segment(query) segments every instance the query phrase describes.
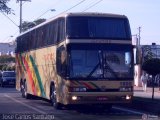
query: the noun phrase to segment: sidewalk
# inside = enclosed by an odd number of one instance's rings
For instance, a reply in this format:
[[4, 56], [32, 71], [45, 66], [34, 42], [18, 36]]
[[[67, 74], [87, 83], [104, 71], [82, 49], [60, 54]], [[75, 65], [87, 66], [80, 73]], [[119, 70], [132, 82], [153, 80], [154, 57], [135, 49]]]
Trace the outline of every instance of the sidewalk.
[[136, 87], [135, 85], [134, 90], [134, 95], [133, 100], [131, 104], [126, 106], [126, 107], [138, 109], [146, 112], [152, 113], [159, 116], [160, 114], [160, 92], [158, 88], [155, 88], [154, 96], [154, 100], [152, 100], [152, 88], [150, 87], [148, 87], [146, 92], [145, 93], [142, 89], [142, 87]]
[[[152, 87], [147, 87], [147, 91], [145, 93], [142, 88], [143, 87], [136, 87], [135, 85], [134, 90], [134, 97], [147, 98], [153, 99], [152, 98]], [[160, 100], [160, 93], [159, 88], [155, 88], [154, 91], [154, 99], [156, 100]]]

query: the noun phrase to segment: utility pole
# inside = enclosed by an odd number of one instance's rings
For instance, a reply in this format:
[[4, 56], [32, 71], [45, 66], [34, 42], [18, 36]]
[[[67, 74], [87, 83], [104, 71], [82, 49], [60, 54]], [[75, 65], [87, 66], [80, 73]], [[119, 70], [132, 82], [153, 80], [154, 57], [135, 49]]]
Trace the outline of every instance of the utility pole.
[[18, 0], [16, 1], [20, 3], [20, 19], [19, 32], [20, 34], [22, 31], [22, 1], [32, 1], [30, 0]]
[[140, 35], [141, 31], [141, 27], [138, 27], [138, 45], [140, 45], [140, 41], [141, 37]]
[[22, 0], [20, 0], [20, 22], [19, 29], [19, 33], [23, 32], [22, 31]]

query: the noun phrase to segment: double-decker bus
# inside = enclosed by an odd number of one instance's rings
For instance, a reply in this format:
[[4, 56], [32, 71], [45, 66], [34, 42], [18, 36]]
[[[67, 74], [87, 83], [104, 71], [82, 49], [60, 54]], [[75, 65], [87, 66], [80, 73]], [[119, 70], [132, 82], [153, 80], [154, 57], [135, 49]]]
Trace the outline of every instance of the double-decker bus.
[[133, 48], [131, 38], [131, 34], [129, 22], [127, 17], [123, 15], [98, 13], [68, 13], [45, 22], [23, 33], [17, 37], [16, 60], [16, 88], [21, 91], [23, 97], [28, 98], [29, 95], [33, 95], [45, 98], [50, 100], [55, 108], [60, 109], [64, 105], [80, 105], [84, 104], [86, 105], [91, 104], [95, 105], [112, 106], [112, 104], [123, 103], [130, 103], [133, 95], [133, 75], [134, 71], [133, 58]]

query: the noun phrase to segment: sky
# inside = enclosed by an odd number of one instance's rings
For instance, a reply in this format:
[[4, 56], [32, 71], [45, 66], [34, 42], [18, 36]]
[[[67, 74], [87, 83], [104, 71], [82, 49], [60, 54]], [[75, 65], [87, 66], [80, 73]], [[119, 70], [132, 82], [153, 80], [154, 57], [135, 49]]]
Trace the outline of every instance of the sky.
[[[23, 2], [22, 13], [23, 13], [22, 18], [23, 21], [33, 21], [39, 18], [41, 18], [50, 19], [59, 14], [66, 11], [67, 12], [84, 12], [82, 11], [89, 12], [111, 13], [125, 15], [128, 17], [130, 23], [131, 31], [132, 35], [134, 36], [139, 34], [139, 32], [138, 28], [141, 27], [140, 34], [141, 40], [140, 38], [140, 43], [144, 45], [151, 45], [153, 42], [159, 45], [160, 45], [160, 9], [159, 11], [160, 5], [160, 0], [31, 0], [31, 2], [27, 1], [28, 2]], [[19, 23], [19, 3], [15, 2], [18, 0], [11, 0], [8, 4], [8, 6], [12, 8], [14, 10], [15, 16], [14, 14], [8, 15], [0, 13], [0, 43], [9, 42], [13, 41], [18, 35], [19, 33], [19, 27], [18, 29]], [[51, 9], [55, 9], [55, 11], [50, 11]]]

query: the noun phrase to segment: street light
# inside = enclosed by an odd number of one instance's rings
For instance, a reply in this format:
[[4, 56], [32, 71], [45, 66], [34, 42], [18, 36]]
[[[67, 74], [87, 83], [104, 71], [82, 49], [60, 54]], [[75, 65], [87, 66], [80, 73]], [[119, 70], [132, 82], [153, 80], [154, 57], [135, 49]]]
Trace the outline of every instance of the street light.
[[38, 19], [48, 12], [50, 11], [53, 12], [57, 10], [54, 9], [50, 9], [48, 10], [43, 13], [38, 17], [36, 18]]
[[11, 36], [7, 36], [4, 40], [3, 42], [7, 42], [5, 43], [9, 42], [10, 39], [14, 37], [13, 35], [9, 35]]

